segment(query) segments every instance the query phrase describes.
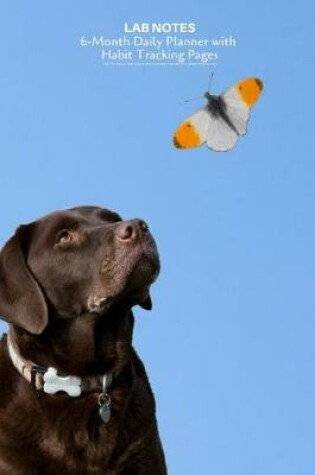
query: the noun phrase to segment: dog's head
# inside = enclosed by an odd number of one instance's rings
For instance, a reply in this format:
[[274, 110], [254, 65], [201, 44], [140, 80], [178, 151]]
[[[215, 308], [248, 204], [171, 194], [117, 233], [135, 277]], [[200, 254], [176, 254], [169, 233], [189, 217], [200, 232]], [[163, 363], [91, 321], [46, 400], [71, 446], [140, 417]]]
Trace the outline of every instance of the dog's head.
[[146, 223], [139, 219], [123, 221], [118, 214], [102, 208], [85, 206], [63, 211], [54, 212], [32, 223], [20, 226], [13, 237], [6, 243], [0, 254], [0, 315], [9, 322], [22, 328], [33, 334], [40, 334], [46, 327], [51, 314], [58, 318], [73, 318], [88, 313], [104, 314], [109, 307], [119, 302], [129, 308], [137, 304], [149, 309], [151, 308], [149, 289], [159, 273], [160, 264], [156, 246]]

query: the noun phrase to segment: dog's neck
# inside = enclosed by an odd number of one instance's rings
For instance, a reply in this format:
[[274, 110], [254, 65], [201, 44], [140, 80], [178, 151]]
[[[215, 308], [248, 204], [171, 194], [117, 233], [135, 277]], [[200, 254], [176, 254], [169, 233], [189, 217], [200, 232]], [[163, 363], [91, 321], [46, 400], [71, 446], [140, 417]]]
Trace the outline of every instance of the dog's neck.
[[130, 360], [132, 347], [133, 315], [130, 309], [116, 306], [103, 315], [98, 315], [94, 313], [85, 314], [75, 318], [63, 318], [51, 314], [48, 326], [41, 335], [33, 335], [14, 326], [10, 330], [11, 336], [23, 357], [39, 365], [47, 367], [51, 366], [56, 368], [62, 374], [71, 374], [81, 376], [109, 372], [120, 373]]

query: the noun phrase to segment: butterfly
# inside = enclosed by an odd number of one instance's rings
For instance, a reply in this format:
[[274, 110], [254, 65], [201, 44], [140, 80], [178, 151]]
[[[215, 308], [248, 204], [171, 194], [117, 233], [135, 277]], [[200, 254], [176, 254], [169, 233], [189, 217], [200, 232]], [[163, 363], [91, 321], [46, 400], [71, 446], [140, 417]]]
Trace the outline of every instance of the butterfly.
[[263, 84], [261, 80], [257, 78], [248, 78], [239, 82], [225, 92], [218, 96], [206, 92], [204, 95], [207, 101], [206, 106], [198, 110], [183, 122], [177, 129], [174, 134], [173, 140], [175, 147], [182, 149], [186, 149], [198, 147], [206, 143], [208, 147], [216, 151], [227, 151], [231, 149], [235, 146], [240, 135], [246, 134], [247, 126], [251, 108], [257, 101], [263, 89]]

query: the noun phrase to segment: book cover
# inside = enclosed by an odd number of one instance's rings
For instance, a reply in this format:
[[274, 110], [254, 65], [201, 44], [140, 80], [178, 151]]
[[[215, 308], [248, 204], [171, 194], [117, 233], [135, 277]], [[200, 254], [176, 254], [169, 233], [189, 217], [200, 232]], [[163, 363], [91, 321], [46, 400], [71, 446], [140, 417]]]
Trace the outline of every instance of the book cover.
[[[134, 306], [135, 322], [133, 343], [146, 368], [155, 397], [159, 430], [169, 474], [302, 475], [314, 474], [314, 290], [314, 114], [311, 102], [314, 76], [313, 45], [313, 7], [310, 2], [252, 2], [248, 0], [216, 2], [202, 0], [174, 2], [81, 1], [53, 2], [3, 0], [1, 6], [1, 117], [0, 124], [1, 188], [1, 221], [0, 236], [2, 248], [19, 225], [31, 222], [53, 211], [91, 204], [118, 212], [125, 220], [140, 219], [147, 223], [157, 244], [161, 265], [160, 275], [151, 287], [152, 311]], [[2, 313], [1, 332], [8, 332], [7, 317]], [[0, 436], [0, 462], [3, 441]]]

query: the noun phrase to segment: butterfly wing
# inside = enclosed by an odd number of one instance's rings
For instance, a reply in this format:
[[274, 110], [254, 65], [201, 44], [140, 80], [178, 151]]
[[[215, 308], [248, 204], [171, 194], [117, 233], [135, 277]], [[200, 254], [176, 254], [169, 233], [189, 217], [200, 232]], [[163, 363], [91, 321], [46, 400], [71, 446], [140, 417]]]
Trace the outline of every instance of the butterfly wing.
[[212, 114], [210, 109], [206, 107], [199, 110], [182, 123], [175, 132], [173, 140], [176, 147], [182, 149], [193, 148], [198, 147], [205, 143], [214, 150], [219, 151], [224, 151], [228, 150], [234, 146], [237, 140], [238, 136], [237, 132], [228, 125], [220, 116]]
[[182, 123], [175, 132], [173, 139], [174, 145], [178, 148], [182, 149], [189, 148], [194, 148], [199, 146], [203, 144], [207, 140], [208, 132], [210, 124], [210, 117], [209, 113], [206, 108], [202, 108], [193, 114]]
[[208, 134], [207, 139], [207, 146], [212, 149], [216, 151], [227, 151], [231, 149], [235, 146], [238, 139], [239, 135], [235, 129], [231, 127], [224, 119], [224, 118], [219, 116], [215, 117], [212, 117], [210, 112], [210, 125]]
[[249, 119], [250, 109], [258, 100], [263, 88], [263, 84], [261, 80], [257, 78], [248, 78], [241, 81], [228, 90], [220, 96], [225, 106], [225, 113], [237, 131], [239, 135], [245, 135], [247, 128], [247, 123]]

